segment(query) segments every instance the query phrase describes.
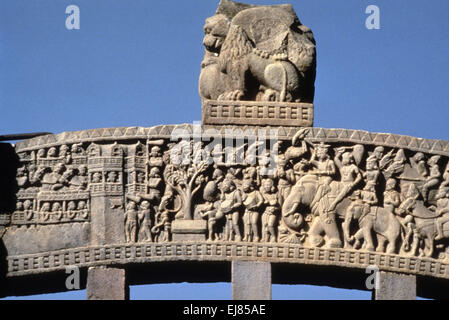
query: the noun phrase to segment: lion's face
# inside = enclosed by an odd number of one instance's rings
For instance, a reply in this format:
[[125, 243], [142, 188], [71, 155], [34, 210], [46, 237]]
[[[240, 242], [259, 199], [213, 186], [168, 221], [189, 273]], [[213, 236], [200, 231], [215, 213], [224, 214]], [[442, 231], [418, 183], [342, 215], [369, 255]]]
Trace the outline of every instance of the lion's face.
[[209, 51], [215, 53], [219, 53], [221, 49], [223, 43], [229, 30], [230, 21], [223, 15], [216, 15], [207, 19], [204, 27], [204, 31], [205, 35], [203, 41], [205, 48]]

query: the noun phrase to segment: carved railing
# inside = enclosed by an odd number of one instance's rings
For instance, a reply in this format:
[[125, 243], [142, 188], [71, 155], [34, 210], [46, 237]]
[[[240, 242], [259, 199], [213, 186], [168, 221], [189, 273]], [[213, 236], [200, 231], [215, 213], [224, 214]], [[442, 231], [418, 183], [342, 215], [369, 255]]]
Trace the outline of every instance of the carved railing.
[[86, 267], [108, 265], [124, 265], [128, 264], [175, 261], [228, 261], [237, 260], [277, 262], [322, 265], [331, 265], [350, 268], [365, 269], [369, 266], [377, 265], [379, 269], [402, 273], [414, 274], [438, 278], [449, 278], [449, 264], [432, 259], [415, 257], [402, 257], [397, 255], [372, 252], [362, 252], [355, 250], [304, 247], [299, 245], [285, 244], [262, 244], [228, 242], [213, 243], [205, 241], [191, 243], [181, 242], [127, 244], [84, 247], [32, 254], [8, 257], [8, 276], [11, 277], [65, 270], [68, 266]]
[[264, 125], [268, 123], [274, 126], [290, 126], [309, 127], [313, 126], [314, 114], [313, 104], [309, 103], [278, 102], [262, 101], [225, 101], [205, 100], [203, 104], [203, 116], [202, 123], [206, 124], [219, 125], [227, 124], [244, 125], [250, 123], [253, 125]]

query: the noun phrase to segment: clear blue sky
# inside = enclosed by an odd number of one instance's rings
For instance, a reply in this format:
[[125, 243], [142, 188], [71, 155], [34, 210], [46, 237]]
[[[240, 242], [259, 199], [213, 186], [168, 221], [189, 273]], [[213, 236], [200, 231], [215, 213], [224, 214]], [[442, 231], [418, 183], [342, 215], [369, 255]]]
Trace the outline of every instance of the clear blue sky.
[[[175, 1], [171, 0], [44, 0], [0, 0], [0, 134], [40, 131], [59, 132], [106, 127], [190, 123], [201, 119], [201, 108], [197, 85], [203, 53], [202, 40], [203, 20], [215, 12], [218, 0]], [[256, 4], [292, 3], [301, 21], [313, 30], [317, 43], [317, 72], [315, 106], [315, 127], [359, 129], [375, 132], [388, 132], [426, 138], [449, 140], [449, 0], [282, 0], [247, 0]], [[174, 285], [136, 287], [131, 290], [131, 298], [230, 298], [230, 284], [214, 285]], [[273, 298], [370, 298], [369, 292], [354, 292], [322, 288], [273, 286]], [[72, 3], [80, 7], [81, 29], [68, 31], [65, 27], [65, 8]], [[380, 30], [368, 30], [365, 26], [367, 5], [377, 5], [380, 9]], [[73, 292], [69, 294], [50, 295], [51, 298], [85, 298], [85, 292]]]

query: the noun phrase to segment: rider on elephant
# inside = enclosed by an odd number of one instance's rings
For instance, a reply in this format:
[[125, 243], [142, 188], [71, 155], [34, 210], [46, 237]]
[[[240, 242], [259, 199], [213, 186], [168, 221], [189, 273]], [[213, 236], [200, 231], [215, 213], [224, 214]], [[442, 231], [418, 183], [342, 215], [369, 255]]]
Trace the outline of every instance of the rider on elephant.
[[439, 183], [441, 178], [441, 174], [440, 169], [438, 163], [440, 159], [440, 155], [436, 155], [431, 157], [428, 161], [428, 165], [430, 166], [430, 173], [426, 180], [424, 186], [423, 184], [422, 192], [424, 200], [427, 201], [428, 199], [428, 193], [429, 189], [435, 187]]
[[371, 207], [377, 205], [378, 203], [378, 199], [376, 193], [376, 188], [375, 190], [376, 185], [371, 183], [368, 183], [364, 188], [361, 193], [362, 199], [365, 205], [366, 211], [369, 212], [371, 211]]
[[438, 199], [437, 201], [437, 205], [436, 212], [438, 216], [436, 220], [436, 225], [438, 234], [435, 238], [435, 240], [440, 240], [444, 238], [443, 227], [443, 225], [447, 222], [449, 222], [449, 187], [442, 187], [444, 188], [440, 188], [436, 197]]
[[312, 157], [309, 163], [317, 169], [311, 171], [310, 173], [318, 176], [318, 186], [316, 194], [310, 205], [311, 209], [316, 215], [319, 201], [331, 190], [329, 186], [336, 172], [335, 164], [328, 154], [328, 149], [330, 146], [323, 143], [320, 143], [312, 153]]
[[366, 171], [363, 175], [364, 178], [367, 185], [369, 184], [372, 185], [376, 186], [380, 173], [380, 171], [378, 167], [377, 160], [373, 158], [368, 158], [366, 162]]
[[295, 177], [294, 170], [289, 167], [289, 163], [283, 154], [278, 156], [278, 169], [276, 175], [278, 179], [278, 187], [277, 185], [280, 201], [281, 206], [290, 193], [292, 186], [295, 182]]
[[400, 204], [401, 203], [400, 194], [396, 189], [395, 191], [396, 184], [396, 180], [393, 178], [389, 178], [386, 182], [386, 186], [385, 190], [383, 194], [384, 198], [384, 208], [391, 212], [391, 213], [395, 214], [395, 210]]
[[[334, 211], [339, 202], [345, 198], [362, 179], [362, 175], [359, 168], [354, 164], [353, 155], [349, 152], [344, 152], [343, 148], [337, 150], [334, 160], [340, 171], [341, 177], [342, 188], [334, 200], [328, 208], [329, 213], [330, 212]], [[342, 156], [342, 160], [340, 162], [340, 156]]]

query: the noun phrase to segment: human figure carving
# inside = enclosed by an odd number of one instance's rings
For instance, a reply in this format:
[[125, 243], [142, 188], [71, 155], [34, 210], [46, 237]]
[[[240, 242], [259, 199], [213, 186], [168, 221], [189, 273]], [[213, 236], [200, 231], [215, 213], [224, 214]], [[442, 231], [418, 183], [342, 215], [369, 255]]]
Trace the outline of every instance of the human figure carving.
[[277, 237], [275, 229], [275, 226], [280, 209], [280, 196], [278, 192], [276, 192], [276, 188], [272, 179], [268, 178], [263, 180], [261, 193], [263, 197], [265, 206], [264, 212], [262, 215], [262, 242], [277, 242]]
[[161, 189], [163, 185], [163, 180], [160, 174], [160, 171], [158, 167], [151, 167], [149, 174], [147, 187], [148, 193], [143, 194], [139, 194], [140, 198], [147, 200], [150, 203], [152, 212], [156, 213], [159, 205], [161, 201]]
[[103, 179], [102, 176], [103, 175], [99, 172], [95, 172], [94, 174], [93, 172], [92, 179], [92, 183], [101, 183]]
[[32, 220], [34, 215], [33, 208], [32, 209], [33, 204], [32, 201], [31, 201], [27, 199], [23, 203], [23, 209], [25, 214], [25, 218], [27, 221], [31, 221]]
[[82, 165], [78, 167], [78, 174], [73, 177], [70, 181], [70, 185], [73, 189], [78, 190], [86, 190], [88, 184], [87, 167], [86, 165]]
[[55, 191], [60, 189], [67, 185], [69, 185], [69, 181], [66, 176], [61, 175], [65, 169], [65, 165], [61, 163], [57, 163], [53, 168], [52, 172], [44, 175], [42, 182], [42, 184], [44, 188], [44, 190]]
[[132, 200], [130, 200], [127, 205], [126, 207], [125, 216], [125, 232], [126, 242], [136, 242], [137, 240], [137, 233], [138, 215], [136, 202]]
[[389, 212], [394, 213], [395, 213], [395, 209], [399, 206], [401, 202], [400, 193], [395, 189], [397, 184], [395, 178], [391, 178], [386, 181], [386, 186], [385, 190], [383, 194], [384, 200], [384, 208], [388, 210]]
[[26, 167], [21, 167], [17, 169], [17, 174], [16, 179], [18, 188], [19, 187], [25, 187], [27, 186], [29, 181]]
[[441, 183], [441, 187], [448, 187], [449, 185], [449, 162], [446, 166], [446, 167], [443, 174], [443, 182]]
[[433, 188], [439, 184], [441, 178], [441, 174], [440, 169], [438, 163], [440, 159], [440, 156], [436, 155], [437, 156], [433, 156], [428, 160], [428, 164], [430, 168], [430, 173], [428, 177], [426, 179], [424, 184], [422, 188], [422, 192], [424, 200], [427, 201], [428, 199], [428, 195], [429, 189]]
[[[353, 157], [351, 153], [347, 152], [343, 153], [343, 149], [338, 149], [334, 160], [336, 164], [340, 170], [341, 178], [342, 188], [332, 203], [329, 205], [328, 210], [330, 212], [334, 211], [337, 204], [346, 197], [355, 186], [362, 180], [362, 176], [360, 170], [354, 163]], [[338, 159], [341, 155], [343, 160]]]
[[[412, 214], [413, 210], [415, 207], [420, 194], [415, 184], [413, 182], [409, 187], [404, 200], [400, 205], [397, 211], [400, 217], [402, 225], [406, 227], [406, 235], [404, 236], [403, 243], [404, 249], [414, 255], [417, 252], [419, 244], [419, 236], [416, 227], [414, 218]], [[409, 243], [412, 238], [412, 244]]]
[[149, 156], [149, 161], [148, 163], [150, 167], [162, 167], [164, 163], [162, 154], [161, 149], [159, 146], [153, 146], [151, 149]]
[[48, 221], [49, 217], [50, 217], [50, 213], [51, 205], [49, 202], [46, 202], [42, 204], [40, 211], [40, 217], [42, 221]]
[[196, 206], [201, 218], [207, 218], [208, 222], [208, 240], [218, 240], [219, 236], [216, 230], [216, 225], [217, 221], [223, 218], [225, 214], [221, 209], [220, 211], [219, 191], [221, 187], [221, 184], [224, 178], [224, 172], [220, 169], [216, 168], [213, 172], [211, 180], [207, 182], [203, 192], [203, 199], [205, 200], [205, 204]]
[[47, 158], [56, 158], [57, 151], [55, 147], [51, 147], [51, 149], [50, 147], [47, 153]]
[[[372, 237], [371, 231], [373, 228], [374, 221], [376, 217], [377, 211], [373, 206], [377, 204], [378, 200], [376, 194], [375, 185], [371, 184], [367, 184], [361, 192], [362, 214], [359, 218], [359, 223], [360, 229], [355, 233], [354, 237], [356, 241], [354, 245], [355, 249], [359, 248], [360, 240], [363, 236], [364, 242], [364, 248], [369, 251], [374, 251], [374, 243]], [[369, 219], [364, 219], [366, 215], [370, 215]]]
[[69, 201], [67, 205], [67, 218], [71, 220], [73, 220], [75, 217], [77, 213], [76, 209], [76, 205], [75, 201]]
[[59, 156], [58, 154], [59, 159], [60, 159], [67, 165], [71, 164], [72, 160], [72, 157], [68, 146], [64, 144], [64, 145], [61, 146], [59, 150]]
[[287, 198], [291, 191], [292, 187], [296, 182], [294, 170], [290, 167], [288, 162], [285, 158], [285, 156], [281, 154], [278, 158], [278, 169], [276, 175], [278, 179], [278, 183], [277, 185], [278, 187], [279, 199], [281, 206], [286, 198]]
[[241, 233], [239, 227], [240, 212], [239, 211], [242, 205], [242, 196], [240, 192], [236, 187], [232, 179], [227, 178], [226, 177], [222, 183], [222, 186], [219, 211], [226, 215], [227, 223], [226, 228], [226, 232], [225, 236], [226, 240], [232, 240], [235, 235], [235, 241], [241, 241]]
[[84, 156], [86, 154], [83, 148], [82, 147], [82, 143], [76, 143], [71, 146], [71, 152], [72, 156], [75, 155], [80, 156]]
[[[207, 218], [208, 222], [208, 240], [218, 240], [219, 238], [216, 232], [216, 225], [217, 221], [224, 217], [224, 213], [219, 209], [218, 192], [218, 188], [217, 186], [220, 182], [213, 179], [207, 183], [204, 189], [203, 196], [205, 203], [197, 207], [197, 210], [201, 218]], [[216, 170], [213, 174], [215, 175]]]
[[406, 159], [405, 153], [403, 149], [399, 149], [396, 153], [393, 159], [393, 160], [383, 172], [385, 176], [386, 180], [387, 179], [391, 177], [395, 177], [401, 174], [404, 170], [407, 158]]
[[46, 153], [45, 149], [40, 149], [37, 151], [36, 158], [39, 159], [45, 158], [46, 154]]
[[116, 172], [114, 171], [110, 171], [109, 173], [108, 171], [106, 182], [111, 183], [116, 183], [117, 181], [118, 176]]
[[181, 207], [181, 204], [179, 207], [172, 209], [168, 208], [173, 205], [174, 199], [174, 194], [172, 188], [167, 188], [162, 198], [156, 214], [155, 220], [157, 221], [151, 230], [153, 233], [157, 234], [160, 232], [160, 228], [163, 227], [163, 237], [156, 236], [159, 240], [164, 241], [171, 241], [171, 223], [172, 219], [171, 214], [175, 213], [179, 211]]
[[410, 161], [412, 165], [417, 171], [422, 178], [425, 178], [428, 174], [427, 165], [426, 163], [424, 154], [421, 152], [419, 152], [414, 155], [414, 156], [410, 158]]
[[259, 221], [259, 208], [264, 204], [264, 199], [259, 191], [254, 188], [252, 181], [248, 180], [244, 180], [242, 186], [242, 199], [245, 210], [243, 217], [244, 225], [244, 236], [243, 241], [250, 241], [259, 242], [260, 240], [258, 223]]
[[311, 207], [313, 213], [317, 214], [317, 206], [319, 202], [330, 190], [329, 186], [336, 172], [335, 162], [329, 158], [328, 149], [330, 146], [323, 143], [320, 143], [312, 153], [310, 164], [316, 168], [309, 173], [318, 176], [318, 188], [315, 195], [314, 199], [312, 200]]
[[144, 241], [153, 242], [151, 230], [152, 226], [151, 217], [151, 213], [150, 202], [146, 200], [145, 200], [141, 202], [138, 214], [139, 222], [139, 235], [142, 235]]
[[81, 218], [86, 219], [88, 219], [89, 215], [89, 212], [86, 201], [81, 200], [81, 201], [78, 202], [77, 210], [81, 213]]
[[51, 213], [52, 211], [52, 215], [54, 219], [54, 220], [59, 221], [62, 219], [63, 215], [61, 204], [58, 202], [54, 202], [52, 206]]
[[367, 160], [366, 165], [366, 172], [362, 173], [365, 180], [366, 185], [374, 186], [375, 187], [377, 185], [378, 179], [380, 175], [380, 171], [377, 165], [377, 161], [376, 160], [371, 158]]
[[439, 189], [436, 197], [437, 201], [436, 213], [438, 217], [435, 222], [437, 231], [437, 235], [434, 240], [442, 240], [445, 236], [443, 230], [443, 225], [447, 222], [449, 222], [449, 187], [443, 187]]
[[31, 186], [37, 186], [41, 184], [45, 175], [47, 171], [47, 168], [45, 167], [37, 167], [33, 164], [34, 165], [30, 165], [29, 168], [28, 179]]
[[374, 150], [372, 154], [367, 158], [367, 163], [372, 161], [376, 162], [376, 165], [378, 169], [383, 170], [393, 161], [392, 157], [394, 150], [392, 150], [385, 155], [384, 156], [385, 148], [381, 146], [377, 146]]

